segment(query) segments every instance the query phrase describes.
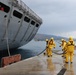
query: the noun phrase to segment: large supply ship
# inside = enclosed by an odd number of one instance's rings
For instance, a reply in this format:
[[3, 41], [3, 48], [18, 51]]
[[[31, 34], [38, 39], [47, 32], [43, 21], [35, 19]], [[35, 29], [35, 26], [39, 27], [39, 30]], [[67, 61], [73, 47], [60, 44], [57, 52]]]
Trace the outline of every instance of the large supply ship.
[[0, 50], [6, 50], [7, 48], [7, 44], [9, 45], [9, 49], [12, 49], [17, 48], [21, 46], [26, 44], [32, 40], [36, 34], [42, 23], [42, 19], [33, 11], [22, 1], [20, 0], [0, 0]]

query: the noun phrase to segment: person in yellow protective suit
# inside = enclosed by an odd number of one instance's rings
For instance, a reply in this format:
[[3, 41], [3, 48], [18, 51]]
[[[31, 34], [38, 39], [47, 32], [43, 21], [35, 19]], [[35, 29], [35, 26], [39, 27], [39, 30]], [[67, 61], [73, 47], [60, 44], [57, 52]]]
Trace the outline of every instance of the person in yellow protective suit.
[[48, 41], [50, 40], [46, 39], [46, 52], [45, 50], [44, 55], [47, 55], [48, 45]]
[[70, 37], [68, 42], [67, 43], [65, 47], [66, 49], [66, 57], [65, 62], [68, 63], [69, 61], [69, 57], [70, 59], [71, 64], [73, 61], [74, 49], [75, 45], [74, 41], [72, 37]]
[[47, 53], [48, 57], [52, 56], [52, 49], [56, 47], [56, 45], [54, 41], [54, 38], [51, 38], [48, 43], [48, 51], [47, 49], [48, 52]]
[[62, 47], [63, 54], [62, 57], [65, 57], [66, 53], [65, 55], [65, 49], [66, 41], [63, 39], [61, 39], [61, 43], [62, 42], [60, 46], [61, 47]]

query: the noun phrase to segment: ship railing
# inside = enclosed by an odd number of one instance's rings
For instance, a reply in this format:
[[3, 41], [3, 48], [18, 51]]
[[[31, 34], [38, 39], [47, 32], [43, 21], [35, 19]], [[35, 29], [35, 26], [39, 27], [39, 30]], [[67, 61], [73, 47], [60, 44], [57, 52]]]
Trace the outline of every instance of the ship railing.
[[22, 1], [20, 0], [12, 0], [14, 4], [18, 6], [19, 8], [20, 9], [21, 9], [28, 15], [36, 20], [40, 22], [40, 25], [42, 23], [42, 19], [33, 11]]

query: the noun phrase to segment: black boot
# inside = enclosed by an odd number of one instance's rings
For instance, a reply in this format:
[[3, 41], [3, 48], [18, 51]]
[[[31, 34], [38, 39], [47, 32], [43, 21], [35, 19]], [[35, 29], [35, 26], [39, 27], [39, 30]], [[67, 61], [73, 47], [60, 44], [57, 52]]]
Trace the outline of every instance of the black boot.
[[72, 61], [71, 64], [73, 63]]
[[49, 54], [48, 57], [50, 57]]
[[64, 62], [67, 63], [68, 65], [68, 62]]
[[46, 53], [43, 54], [46, 55]]

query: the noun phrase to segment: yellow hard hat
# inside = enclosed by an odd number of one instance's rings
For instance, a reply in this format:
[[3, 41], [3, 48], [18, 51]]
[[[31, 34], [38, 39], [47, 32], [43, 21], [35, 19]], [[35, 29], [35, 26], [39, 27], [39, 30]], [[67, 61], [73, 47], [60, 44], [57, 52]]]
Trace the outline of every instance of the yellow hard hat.
[[53, 36], [52, 38], [49, 39], [54, 40]]
[[73, 41], [73, 38], [71, 37], [69, 37], [69, 41]]
[[48, 41], [48, 39], [45, 40]]

